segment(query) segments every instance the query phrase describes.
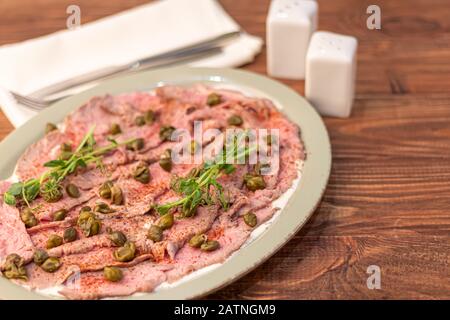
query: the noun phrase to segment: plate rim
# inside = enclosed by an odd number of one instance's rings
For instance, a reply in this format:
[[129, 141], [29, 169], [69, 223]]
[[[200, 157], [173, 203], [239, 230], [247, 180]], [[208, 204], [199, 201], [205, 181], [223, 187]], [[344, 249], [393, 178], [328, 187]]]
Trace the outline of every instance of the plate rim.
[[[238, 69], [218, 68], [197, 68], [181, 66], [151, 70], [110, 79], [92, 88], [58, 102], [34, 117], [8, 135], [0, 144], [0, 153], [5, 154], [9, 161], [15, 163], [18, 158], [16, 154], [21, 154], [27, 146], [42, 137], [33, 128], [43, 128], [46, 122], [59, 122], [68, 114], [90, 98], [101, 94], [140, 91], [139, 87], [152, 83], [158, 85], [176, 82], [185, 79], [185, 83], [211, 82], [245, 85], [263, 92], [272, 97], [282, 106], [282, 112], [300, 127], [302, 140], [306, 150], [306, 157], [300, 182], [280, 214], [265, 231], [249, 244], [239, 250], [229, 259], [213, 270], [170, 289], [130, 296], [121, 297], [117, 299], [190, 299], [204, 296], [218, 290], [242, 277], [267, 260], [285, 245], [304, 225], [312, 215], [319, 204], [327, 185], [331, 169], [332, 158], [330, 141], [324, 122], [314, 108], [294, 90], [279, 82], [262, 75]], [[27, 289], [0, 276], [0, 299], [56, 299]], [[7, 177], [6, 172], [12, 172], [11, 163], [5, 165], [3, 161], [0, 165], [0, 176]], [[298, 209], [303, 214], [299, 217], [295, 214]], [[23, 140], [23, 144], [16, 143]]]

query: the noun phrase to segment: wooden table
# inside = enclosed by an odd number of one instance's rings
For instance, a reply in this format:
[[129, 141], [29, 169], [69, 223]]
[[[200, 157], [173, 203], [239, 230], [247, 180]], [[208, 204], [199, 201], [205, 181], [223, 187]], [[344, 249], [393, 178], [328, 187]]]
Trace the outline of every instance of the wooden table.
[[[324, 118], [331, 138], [333, 153], [333, 167], [328, 187], [320, 206], [304, 229], [271, 259], [242, 279], [210, 296], [211, 298], [306, 299], [345, 299], [450, 298], [450, 19], [450, 3], [446, 0], [414, 0], [392, 1], [333, 0], [320, 2], [319, 29], [354, 35], [359, 39], [357, 92], [352, 116], [348, 119]], [[0, 44], [12, 43], [56, 31], [65, 27], [66, 7], [74, 2], [70, 0], [3, 0], [0, 4]], [[249, 33], [265, 37], [265, 21], [269, 0], [221, 0], [224, 7]], [[77, 4], [81, 6], [83, 23], [141, 4], [145, 0], [77, 0]], [[368, 30], [366, 26], [366, 7], [375, 1], [382, 9], [382, 30]], [[371, 264], [381, 267], [381, 290], [369, 290], [366, 284], [367, 269]], [[266, 74], [266, 55], [264, 50], [253, 63], [243, 68]], [[0, 139], [14, 129], [1, 113], [0, 118]], [[302, 94], [304, 83], [300, 81], [283, 81]]]

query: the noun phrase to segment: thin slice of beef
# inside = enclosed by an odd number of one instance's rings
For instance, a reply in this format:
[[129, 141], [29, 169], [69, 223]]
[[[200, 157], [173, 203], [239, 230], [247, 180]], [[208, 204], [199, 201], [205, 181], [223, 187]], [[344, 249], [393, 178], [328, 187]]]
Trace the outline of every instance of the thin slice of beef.
[[[135, 242], [138, 249], [143, 253], [151, 251], [147, 247], [151, 242], [145, 238], [149, 227], [155, 220], [155, 216], [146, 216], [128, 217], [104, 219], [102, 221], [101, 233], [97, 235], [89, 237], [86, 237], [78, 227], [75, 227], [78, 232], [79, 239], [73, 242], [65, 243], [60, 246], [50, 249], [49, 254], [59, 257], [59, 256], [83, 253], [89, 252], [96, 248], [107, 248], [116, 246], [111, 241], [109, 236], [105, 230], [109, 228], [113, 231], [120, 231], [124, 233], [129, 241]], [[64, 228], [59, 227], [47, 230], [43, 232], [33, 235], [33, 240], [36, 244], [36, 246], [44, 247], [48, 237], [52, 234], [63, 236]]]
[[205, 86], [201, 85], [198, 85], [193, 87], [188, 88], [175, 86], [164, 86], [156, 89], [156, 94], [162, 99], [166, 101], [175, 101], [179, 103], [190, 105], [199, 106], [205, 106], [206, 104], [208, 94], [212, 92], [212, 90]]
[[[174, 268], [166, 272], [167, 280], [172, 283], [185, 275], [191, 272], [216, 263], [222, 263], [234, 252], [240, 248], [247, 240], [253, 228], [251, 228], [245, 224], [242, 218], [238, 218], [228, 223], [228, 228], [224, 229], [223, 224], [219, 221], [216, 222], [208, 234], [208, 238], [212, 240], [217, 240], [220, 244], [220, 248], [211, 252], [205, 252], [187, 245], [186, 245], [179, 251], [174, 260]], [[258, 218], [258, 225], [264, 222], [273, 215], [274, 209], [269, 207], [254, 212]]]
[[128, 216], [134, 216], [143, 214], [151, 209], [151, 205], [155, 204], [157, 198], [162, 195], [170, 189], [170, 184], [173, 174], [184, 175], [190, 171], [194, 165], [184, 165], [176, 166], [172, 172], [167, 172], [160, 167], [159, 163], [154, 163], [149, 166], [149, 170], [151, 175], [151, 181], [147, 184], [143, 184], [133, 178], [123, 176], [115, 183], [124, 191], [125, 207], [125, 214]]
[[203, 233], [209, 230], [219, 213], [219, 208], [215, 206], [207, 208], [203, 207], [198, 208], [197, 212], [193, 217], [187, 218], [180, 218], [178, 215], [173, 226], [169, 229], [164, 231], [164, 241], [153, 244], [151, 248], [154, 257], [156, 261], [163, 261], [168, 256], [169, 259], [174, 259], [179, 249], [196, 234]]
[[[65, 133], [75, 141], [79, 142], [82, 138], [91, 128], [95, 127], [94, 133], [94, 137], [99, 146], [109, 143], [110, 129], [112, 124], [119, 124], [121, 129], [121, 133], [114, 137], [118, 142], [136, 138], [143, 138], [146, 143], [145, 149], [153, 148], [161, 142], [156, 138], [159, 133], [159, 123], [155, 122], [151, 125], [137, 126], [135, 123], [135, 118], [142, 115], [144, 111], [148, 111], [154, 105], [159, 105], [159, 98], [145, 93], [136, 93], [129, 95], [123, 95], [115, 97], [108, 96], [94, 98], [68, 116], [65, 122]], [[117, 160], [117, 156], [113, 158], [108, 157], [104, 161], [108, 164]], [[122, 149], [126, 158], [132, 154]], [[140, 100], [133, 104], [133, 99]]]
[[0, 184], [0, 261], [0, 265], [2, 265], [7, 255], [14, 253], [18, 254], [27, 261], [31, 260], [34, 250], [34, 246], [27, 232], [23, 222], [21, 221], [18, 209], [12, 206], [5, 204], [3, 198], [3, 194], [9, 187], [11, 183], [3, 181]]
[[53, 273], [50, 273], [45, 271], [34, 263], [31, 263], [26, 266], [28, 277], [28, 281], [16, 280], [14, 281], [20, 284], [25, 285], [31, 289], [42, 289], [55, 287], [60, 285], [66, 281], [69, 277], [73, 275], [79, 271], [78, 267], [74, 265], [63, 265], [57, 270]]
[[39, 198], [33, 202], [33, 206], [38, 209], [36, 213], [37, 218], [42, 221], [53, 221], [53, 213], [61, 209], [70, 210], [88, 201], [96, 196], [95, 192], [92, 190], [84, 192], [81, 192], [80, 197], [74, 198], [68, 196], [64, 190], [63, 193], [63, 198], [57, 202], [53, 203], [49, 203], [45, 201], [41, 198]]
[[[146, 92], [135, 92], [123, 94], [116, 96], [116, 105], [119, 106], [126, 104], [130, 105], [133, 109], [140, 113], [143, 113], [150, 110], [154, 111], [156, 113], [160, 112], [165, 106], [159, 97], [153, 94]], [[110, 108], [110, 112], [113, 112], [124, 115], [124, 112], [112, 110]]]
[[123, 269], [123, 279], [118, 282], [110, 282], [105, 279], [102, 272], [93, 272], [82, 274], [79, 280], [69, 286], [64, 287], [59, 293], [70, 299], [94, 299], [110, 297], [127, 296], [139, 292], [151, 292], [160, 284], [166, 280], [166, 276], [165, 272], [173, 266], [159, 264], [149, 261], [147, 261], [133, 267]]
[[[28, 234], [33, 238], [33, 236], [42, 232], [46, 233], [48, 229], [65, 229], [72, 226], [76, 224], [75, 209], [74, 209], [69, 212], [70, 215], [74, 211], [73, 216], [69, 217], [62, 221], [55, 221], [43, 223], [42, 222], [35, 226], [31, 228], [27, 229]], [[78, 216], [78, 211], [76, 215]]]
[[83, 273], [85, 272], [102, 270], [106, 266], [129, 267], [140, 263], [143, 261], [148, 260], [153, 258], [152, 254], [146, 253], [139, 254], [132, 260], [128, 262], [124, 262], [118, 261], [114, 259], [113, 254], [116, 248], [98, 248], [100, 249], [93, 250], [86, 253], [63, 256], [60, 260], [63, 266], [76, 266], [79, 268], [79, 272]]
[[113, 257], [113, 248], [100, 248], [90, 252], [65, 256], [60, 259], [61, 267], [53, 274], [46, 272], [41, 268], [33, 263], [27, 265], [28, 280], [25, 282], [20, 281], [33, 289], [40, 289], [51, 288], [60, 285], [70, 278], [75, 279], [83, 274], [83, 273], [103, 270], [105, 266], [113, 266], [125, 268], [134, 266], [152, 258], [152, 254], [142, 254], [137, 256], [136, 258], [129, 262], [122, 262], [116, 261]]
[[26, 181], [32, 178], [38, 177], [47, 170], [43, 165], [48, 161], [55, 159], [59, 155], [60, 145], [64, 142], [68, 142], [68, 136], [64, 133], [58, 130], [56, 130], [49, 133], [44, 137], [35, 143], [28, 147], [21, 157], [19, 159], [17, 163], [16, 175], [20, 181]]
[[95, 97], [66, 117], [64, 124], [65, 133], [71, 137], [73, 141], [79, 142], [90, 129], [95, 126], [94, 136], [97, 141], [108, 135], [109, 133], [111, 123], [120, 123], [122, 119], [121, 115], [133, 112], [133, 109], [127, 105], [122, 105], [121, 114], [110, 112], [114, 105], [114, 97], [107, 95], [102, 97]]
[[208, 107], [206, 103], [208, 98], [208, 95], [214, 92], [221, 97], [221, 103], [213, 107], [212, 109], [220, 108], [225, 105], [242, 104], [242, 107], [261, 120], [267, 120], [272, 109], [276, 111], [272, 103], [268, 100], [248, 97], [237, 91], [220, 89], [209, 87], [202, 85], [197, 85], [195, 86], [186, 88], [173, 86], [165, 86], [157, 89], [156, 93], [161, 99], [195, 106], [198, 108]]

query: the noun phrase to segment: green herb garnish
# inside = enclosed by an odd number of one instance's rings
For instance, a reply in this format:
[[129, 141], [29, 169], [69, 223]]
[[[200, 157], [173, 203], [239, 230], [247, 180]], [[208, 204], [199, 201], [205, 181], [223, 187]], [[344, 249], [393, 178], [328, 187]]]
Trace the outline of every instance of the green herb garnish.
[[[175, 192], [183, 197], [177, 201], [155, 206], [155, 210], [161, 215], [166, 215], [172, 208], [179, 208], [183, 217], [189, 217], [195, 214], [196, 210], [199, 206], [215, 204], [218, 203], [226, 211], [229, 207], [229, 202], [225, 194], [223, 186], [217, 180], [224, 174], [231, 174], [235, 169], [234, 164], [225, 163], [225, 157], [226, 153], [224, 149], [214, 161], [208, 162], [197, 168], [195, 168], [185, 177], [175, 177], [170, 185]], [[233, 157], [238, 160], [249, 155], [252, 150], [246, 147], [242, 153], [237, 154], [237, 144], [235, 139], [232, 148]]]
[[81, 142], [68, 160], [59, 159], [48, 161], [43, 167], [51, 168], [36, 179], [31, 179], [25, 182], [19, 182], [12, 184], [8, 190], [3, 196], [5, 203], [12, 206], [16, 205], [18, 200], [23, 200], [29, 208], [31, 203], [39, 194], [47, 201], [57, 201], [63, 196], [61, 192], [62, 188], [61, 184], [65, 177], [73, 173], [79, 168], [85, 168], [88, 164], [95, 163], [99, 169], [103, 169], [102, 159], [104, 154], [117, 148], [123, 145], [128, 145], [137, 139], [132, 139], [119, 143], [113, 139], [109, 139], [110, 144], [100, 148], [95, 148], [96, 142], [93, 135], [95, 129], [93, 126], [84, 137]]

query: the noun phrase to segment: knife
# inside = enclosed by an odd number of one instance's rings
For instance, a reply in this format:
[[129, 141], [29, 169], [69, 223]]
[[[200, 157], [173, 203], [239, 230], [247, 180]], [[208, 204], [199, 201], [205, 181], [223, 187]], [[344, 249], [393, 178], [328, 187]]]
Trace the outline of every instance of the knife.
[[78, 87], [92, 82], [102, 80], [121, 74], [129, 72], [136, 72], [156, 67], [164, 66], [180, 62], [197, 59], [208, 55], [220, 53], [223, 47], [232, 40], [238, 37], [241, 33], [240, 31], [232, 32], [195, 44], [187, 46], [164, 53], [140, 59], [124, 65], [114, 66], [104, 68], [75, 77], [71, 79], [47, 86], [29, 94], [31, 96], [37, 98], [44, 98], [54, 94]]

